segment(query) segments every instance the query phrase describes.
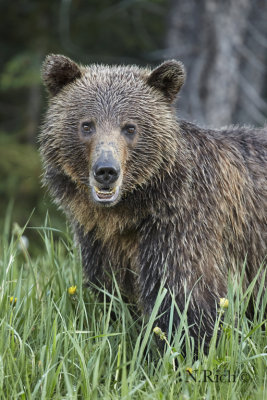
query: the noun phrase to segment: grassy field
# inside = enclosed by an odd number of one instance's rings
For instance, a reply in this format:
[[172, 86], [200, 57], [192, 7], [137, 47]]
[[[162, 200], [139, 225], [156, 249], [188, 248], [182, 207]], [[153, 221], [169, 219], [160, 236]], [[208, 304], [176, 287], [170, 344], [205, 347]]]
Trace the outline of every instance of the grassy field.
[[[47, 227], [36, 229], [36, 235], [41, 235], [46, 250], [39, 258], [31, 259], [21, 239], [22, 231], [17, 227], [11, 238], [8, 219], [0, 238], [0, 275], [0, 399], [169, 399], [267, 399], [267, 351], [266, 322], [263, 315], [263, 307], [257, 304], [253, 321], [249, 321], [244, 314], [253, 285], [242, 295], [239, 283], [231, 281], [229, 285], [228, 308], [218, 308], [218, 320], [215, 327], [214, 338], [208, 355], [204, 355], [201, 350], [195, 360], [190, 349], [190, 339], [187, 334], [187, 324], [185, 314], [181, 316], [181, 325], [171, 346], [166, 345], [166, 350], [162, 356], [158, 350], [153, 329], [157, 324], [157, 312], [165, 293], [164, 287], [160, 292], [154, 310], [147, 321], [133, 319], [129, 311], [129, 306], [122, 301], [115, 282], [113, 293], [108, 293], [103, 289], [104, 299], [101, 304], [88, 288], [84, 288], [79, 252], [75, 249], [68, 233], [56, 233], [60, 240], [54, 241], [54, 231]], [[187, 343], [187, 354], [185, 359], [180, 353], [180, 344], [184, 335]], [[215, 342], [219, 329], [222, 335], [216, 349]]]

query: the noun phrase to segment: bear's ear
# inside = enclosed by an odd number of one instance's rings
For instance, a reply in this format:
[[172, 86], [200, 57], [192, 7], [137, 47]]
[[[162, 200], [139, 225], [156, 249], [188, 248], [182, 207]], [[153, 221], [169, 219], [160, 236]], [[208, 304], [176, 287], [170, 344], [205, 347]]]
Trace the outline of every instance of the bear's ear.
[[185, 71], [184, 67], [182, 63], [175, 60], [171, 60], [163, 63], [158, 67], [152, 71], [148, 78], [148, 83], [150, 86], [155, 88], [162, 92], [167, 99], [172, 103], [185, 80]]
[[70, 59], [65, 56], [52, 54], [47, 56], [43, 64], [41, 72], [42, 78], [45, 85], [49, 92], [52, 96], [56, 95], [66, 84], [70, 83], [76, 79], [81, 77], [81, 71], [78, 65]]

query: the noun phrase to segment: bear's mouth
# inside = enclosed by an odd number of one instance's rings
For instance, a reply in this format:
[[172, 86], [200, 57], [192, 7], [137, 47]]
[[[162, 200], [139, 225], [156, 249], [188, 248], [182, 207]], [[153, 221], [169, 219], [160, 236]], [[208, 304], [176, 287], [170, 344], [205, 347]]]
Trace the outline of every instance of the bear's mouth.
[[108, 187], [100, 188], [93, 186], [92, 189], [92, 193], [93, 197], [96, 202], [105, 203], [111, 203], [115, 201], [118, 197], [119, 193], [119, 186], [117, 186], [113, 188]]

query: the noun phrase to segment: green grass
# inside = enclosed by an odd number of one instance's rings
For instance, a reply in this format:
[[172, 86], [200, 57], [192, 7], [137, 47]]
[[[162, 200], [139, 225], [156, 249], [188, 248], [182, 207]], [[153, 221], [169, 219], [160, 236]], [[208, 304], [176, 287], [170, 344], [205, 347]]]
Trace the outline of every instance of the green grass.
[[[150, 318], [144, 322], [140, 317], [133, 319], [128, 305], [123, 302], [115, 282], [113, 292], [109, 293], [102, 289], [103, 298], [101, 302], [84, 286], [79, 253], [74, 247], [68, 233], [56, 234], [61, 237], [56, 243], [53, 238], [53, 230], [46, 227], [36, 230], [36, 235], [41, 235], [46, 250], [39, 258], [31, 259], [26, 249], [19, 250], [21, 230], [16, 228], [16, 235], [10, 238], [8, 220], [1, 236], [0, 252], [0, 399], [176, 399], [267, 399], [267, 384], [266, 363], [267, 355], [266, 322], [263, 315], [266, 293], [263, 306], [257, 305], [253, 321], [247, 319], [245, 313], [252, 286], [242, 295], [239, 283], [229, 282], [229, 308], [218, 312], [218, 320], [215, 326], [214, 338], [207, 356], [200, 350], [197, 359], [193, 358], [190, 339], [187, 334], [188, 327], [185, 314], [181, 315], [182, 322], [170, 349], [167, 345], [163, 356], [159, 353], [152, 328], [157, 325], [157, 311], [167, 289], [162, 288]], [[186, 359], [180, 354], [179, 344], [185, 334], [187, 345]], [[74, 285], [78, 288], [74, 295], [68, 294], [68, 288]], [[222, 333], [217, 348], [215, 343], [218, 330]], [[172, 358], [176, 359], [175, 371]]]

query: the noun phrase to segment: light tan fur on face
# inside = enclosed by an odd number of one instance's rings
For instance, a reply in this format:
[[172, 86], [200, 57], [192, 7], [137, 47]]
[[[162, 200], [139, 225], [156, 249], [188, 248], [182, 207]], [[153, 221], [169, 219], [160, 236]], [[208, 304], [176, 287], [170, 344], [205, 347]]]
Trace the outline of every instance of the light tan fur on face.
[[117, 162], [120, 167], [121, 172], [118, 181], [116, 182], [116, 186], [121, 186], [123, 179], [124, 172], [127, 155], [127, 146], [119, 130], [108, 126], [98, 131], [93, 139], [92, 143], [88, 149], [88, 160], [90, 168], [89, 175], [89, 181], [91, 186], [97, 186], [98, 184], [95, 179], [93, 173], [92, 167], [98, 160], [102, 153], [110, 153], [112, 158]]

